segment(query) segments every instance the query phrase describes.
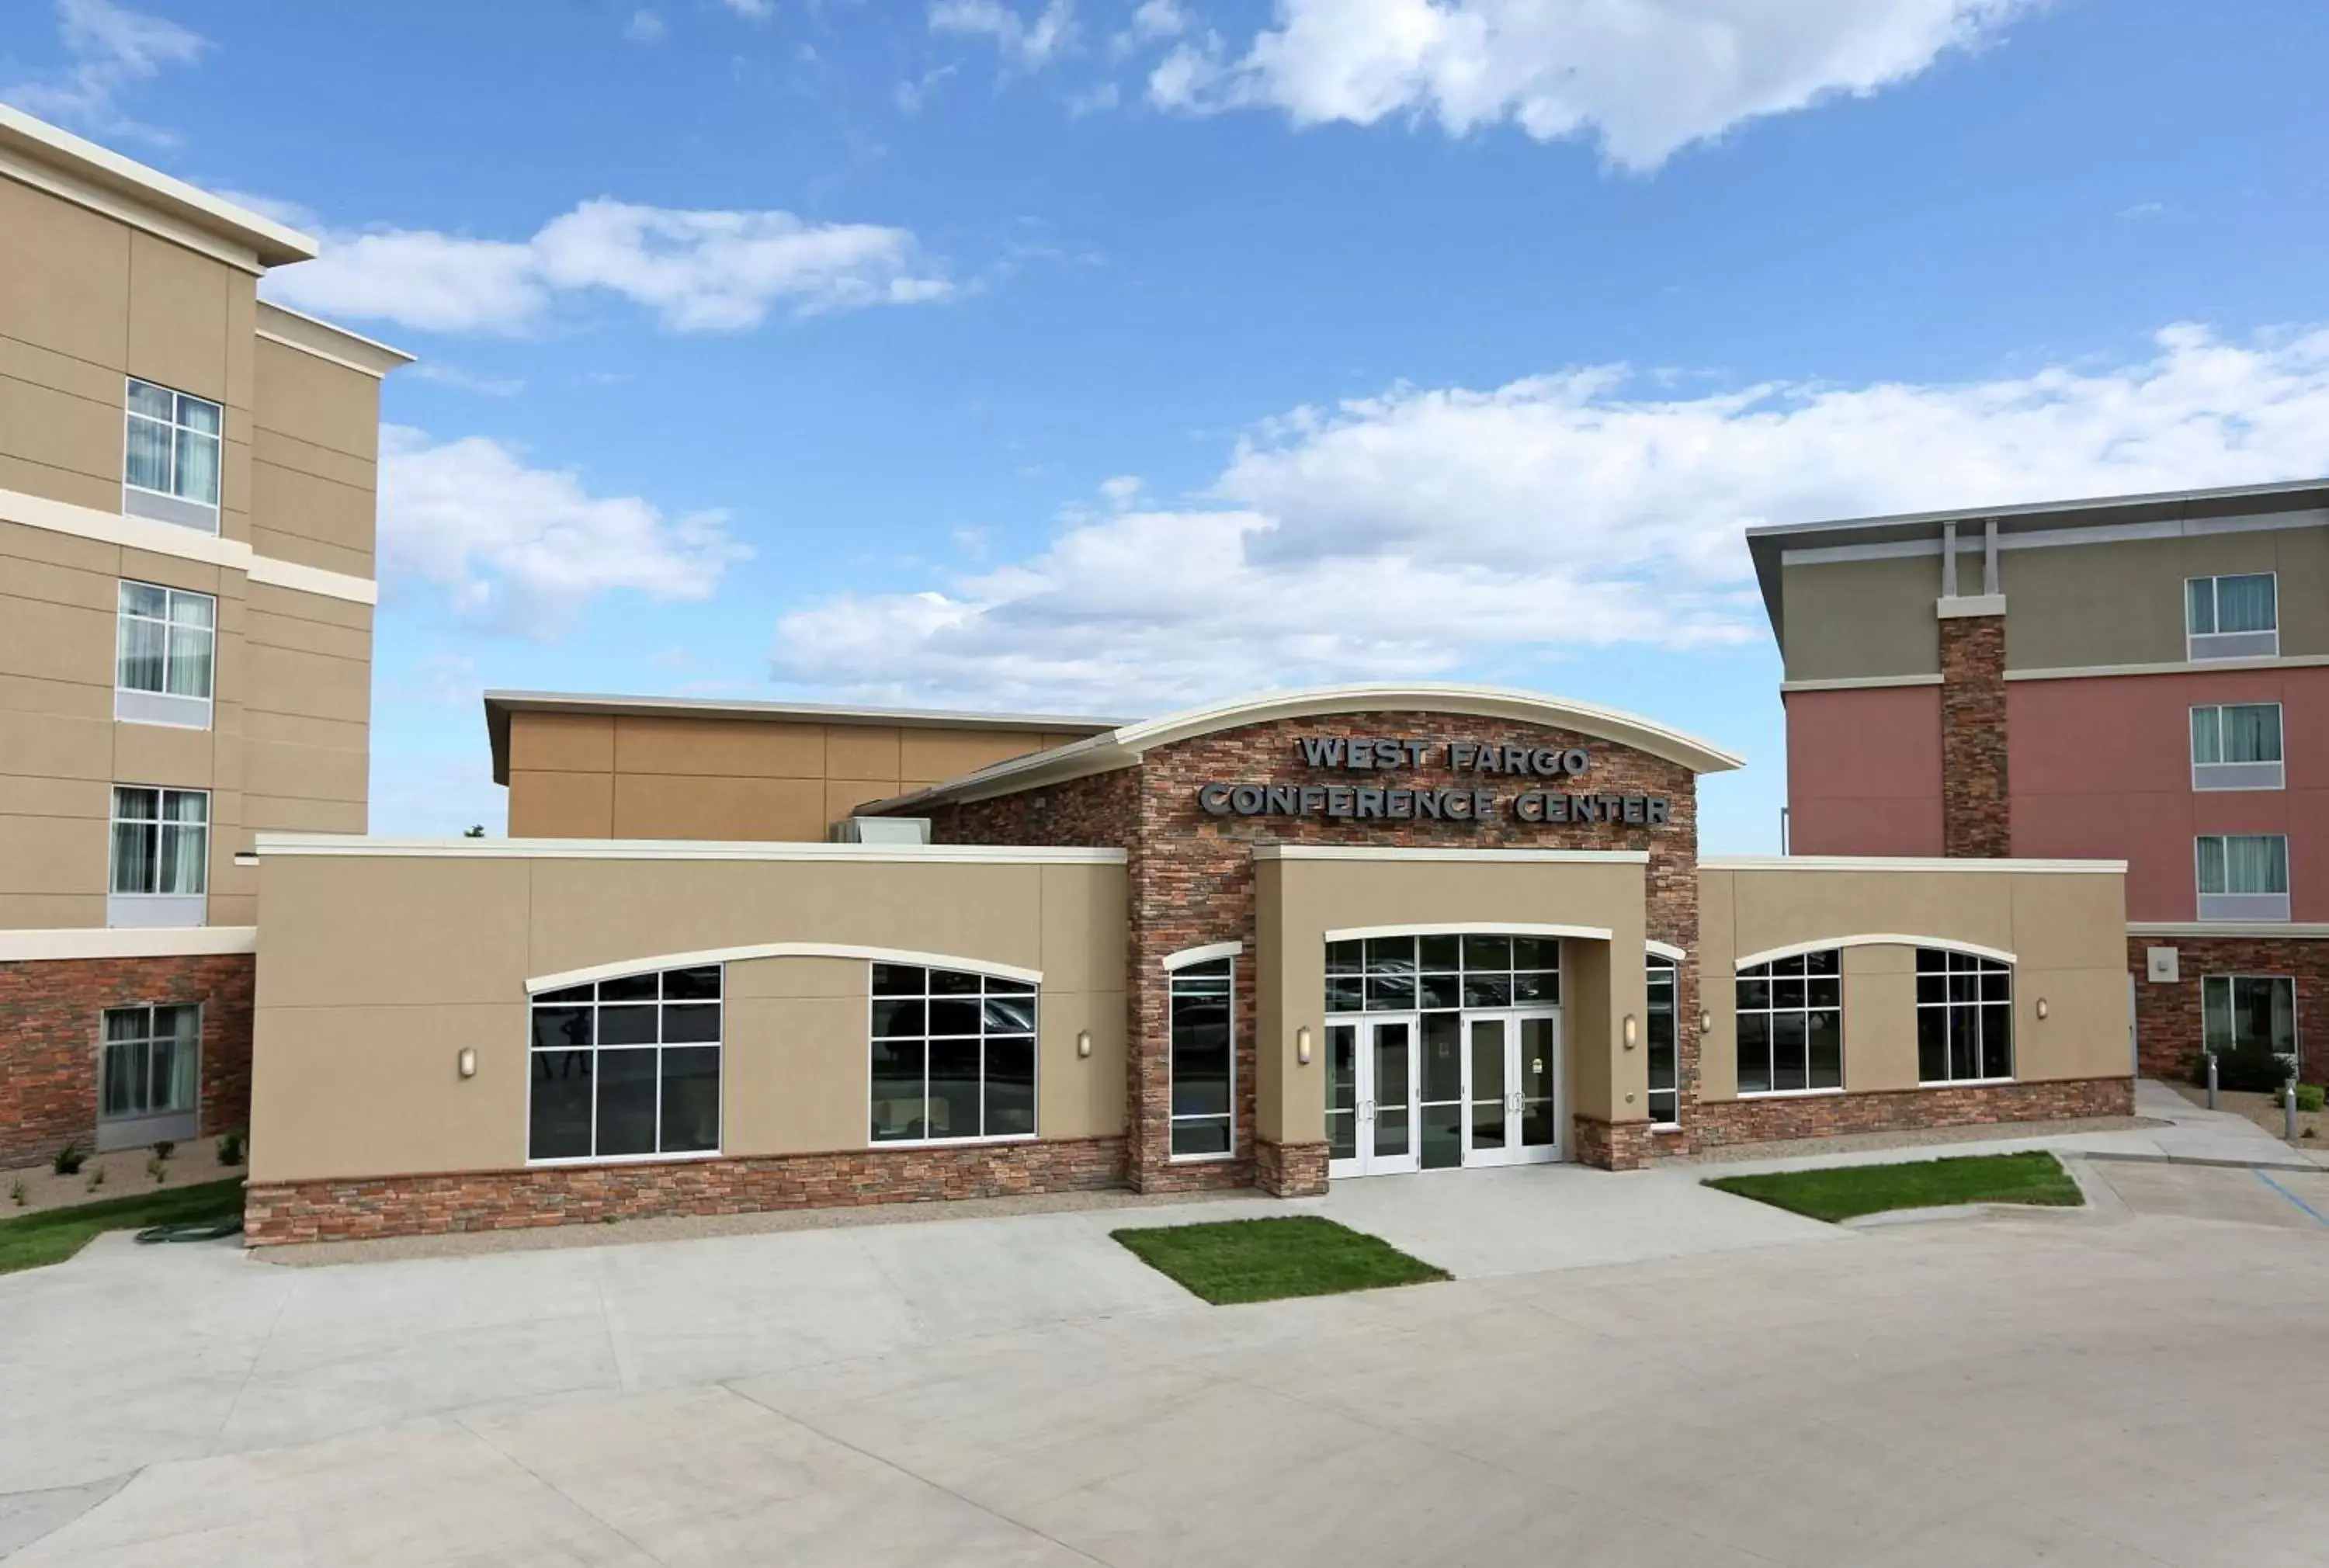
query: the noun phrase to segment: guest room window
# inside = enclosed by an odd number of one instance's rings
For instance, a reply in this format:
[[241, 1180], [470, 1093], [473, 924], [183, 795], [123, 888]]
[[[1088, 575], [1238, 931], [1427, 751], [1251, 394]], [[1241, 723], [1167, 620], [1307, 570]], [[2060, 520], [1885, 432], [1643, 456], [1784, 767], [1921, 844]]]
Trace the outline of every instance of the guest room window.
[[219, 527], [220, 486], [222, 412], [219, 404], [132, 378], [127, 381], [123, 512], [216, 533]]
[[2198, 917], [2202, 920], [2246, 920], [2286, 922], [2290, 918], [2289, 869], [2287, 836], [2267, 835], [2204, 835], [2196, 839]]
[[2281, 789], [2285, 785], [2281, 704], [2276, 703], [2195, 706], [2191, 710], [2193, 789], [2198, 790]]
[[116, 719], [207, 729], [211, 726], [215, 643], [216, 600], [210, 595], [124, 580], [118, 589]]
[[2191, 661], [2277, 655], [2277, 577], [2269, 572], [2187, 578], [2187, 653]]
[[966, 1141], [1032, 1137], [1036, 1131], [1036, 988], [1031, 983], [971, 972], [877, 962], [871, 965], [871, 1136], [874, 1142]]

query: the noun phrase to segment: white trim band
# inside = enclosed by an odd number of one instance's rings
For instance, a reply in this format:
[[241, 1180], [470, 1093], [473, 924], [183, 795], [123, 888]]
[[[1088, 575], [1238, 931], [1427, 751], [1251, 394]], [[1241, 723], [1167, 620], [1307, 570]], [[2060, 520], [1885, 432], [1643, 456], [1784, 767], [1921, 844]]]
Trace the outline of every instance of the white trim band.
[[2299, 939], [2329, 938], [2329, 924], [2229, 921], [2203, 922], [2130, 922], [2126, 928], [2130, 936], [2168, 936], [2203, 939], [2212, 937], [2277, 937]]
[[529, 995], [599, 981], [648, 972], [763, 959], [825, 958], [892, 963], [971, 972], [1041, 986], [1043, 972], [982, 959], [866, 945], [816, 942], [779, 942], [642, 957], [532, 978], [524, 983]]
[[1685, 961], [1688, 955], [1686, 950], [1676, 945], [1656, 941], [1646, 941], [1645, 944], [1645, 955], [1665, 959], [1678, 964]]
[[1614, 934], [1610, 928], [1572, 925], [1518, 922], [1462, 921], [1455, 922], [1417, 923], [1326, 930], [1322, 939], [1330, 942], [1412, 936], [1471, 934], [1542, 936], [1601, 941], [1612, 941]]
[[359, 835], [261, 832], [256, 836], [256, 851], [264, 856], [409, 859], [574, 859], [1044, 865], [1056, 864], [1125, 864], [1127, 853], [1122, 849], [1065, 847], [999, 847], [952, 844], [916, 845], [791, 841], [649, 840], [537, 839], [394, 838]]
[[[1430, 848], [1351, 845], [1263, 844], [1253, 847], [1255, 860], [1323, 861], [1386, 861], [1554, 864], [1647, 865], [1648, 851], [1533, 849]], [[1449, 928], [1478, 930], [1489, 928], [1472, 926]]]
[[2329, 655], [2278, 655], [2083, 667], [2008, 669], [2003, 676], [2005, 681], [2065, 680], [2319, 667], [2329, 664]]
[[2011, 965], [2019, 964], [2015, 953], [1952, 938], [1901, 934], [1857, 934], [1828, 937], [1783, 945], [1737, 957], [1734, 961], [1735, 972], [1774, 961], [1836, 949], [1886, 945], [1929, 948], [1985, 958]]
[[1782, 692], [1845, 690], [1910, 687], [1938, 687], [1943, 684], [1943, 677], [1938, 673], [1783, 681], [1779, 689]]
[[247, 542], [224, 538], [184, 526], [107, 512], [20, 492], [0, 489], [0, 521], [245, 573], [253, 581], [369, 605], [377, 603], [377, 584], [370, 579], [257, 555]]
[[1242, 954], [1244, 948], [1243, 941], [1231, 941], [1183, 949], [1167, 955], [1161, 962], [1161, 969], [1171, 972], [1225, 958], [1232, 959]]
[[257, 926], [196, 926], [0, 930], [0, 962], [16, 962], [197, 956], [255, 953], [259, 945]]
[[1779, 857], [1718, 857], [1701, 859], [1700, 869], [1719, 871], [1879, 872], [1938, 872], [2124, 875], [2127, 869], [2126, 860], [2083, 859], [1811, 856]]
[[2006, 614], [2006, 596], [2000, 593], [1972, 596], [1945, 596], [1936, 600], [1937, 618], [1941, 620], [1995, 615], [2001, 616]]

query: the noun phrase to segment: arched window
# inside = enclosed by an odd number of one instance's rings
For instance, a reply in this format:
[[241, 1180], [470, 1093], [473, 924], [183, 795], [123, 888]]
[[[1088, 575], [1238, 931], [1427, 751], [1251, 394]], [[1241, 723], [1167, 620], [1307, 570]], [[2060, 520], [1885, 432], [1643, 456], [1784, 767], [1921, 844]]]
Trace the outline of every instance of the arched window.
[[536, 994], [531, 1007], [529, 1064], [529, 1159], [542, 1161], [714, 1153], [720, 1150], [723, 969], [713, 964], [607, 979]]

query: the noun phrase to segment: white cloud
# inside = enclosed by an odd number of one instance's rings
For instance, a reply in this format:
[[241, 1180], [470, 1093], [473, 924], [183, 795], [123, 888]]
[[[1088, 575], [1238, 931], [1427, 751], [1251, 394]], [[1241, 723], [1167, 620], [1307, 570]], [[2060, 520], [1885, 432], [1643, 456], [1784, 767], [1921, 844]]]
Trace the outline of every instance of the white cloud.
[[772, 19], [775, 14], [774, 0], [721, 0], [726, 9], [739, 17], [750, 22], [764, 23]]
[[1073, 0], [1045, 0], [1040, 10], [1024, 15], [1003, 0], [931, 0], [928, 21], [932, 33], [990, 38], [1005, 58], [1029, 70], [1040, 68], [1059, 55], [1072, 40], [1074, 30]]
[[[1146, 711], [1268, 685], [1348, 679], [1442, 676], [1627, 645], [1682, 649], [1758, 644], [1768, 635], [1740, 536], [1753, 524], [2300, 477], [2329, 471], [2329, 329], [2239, 344], [2183, 325], [2162, 332], [2146, 357], [2107, 369], [2060, 368], [1962, 385], [1774, 383], [1693, 397], [1641, 396], [1622, 367], [1572, 371], [1485, 390], [1402, 389], [1327, 410], [1298, 409], [1240, 443], [1200, 505], [1067, 514], [1063, 528], [1041, 554], [912, 592], [837, 596], [780, 620], [773, 665], [778, 678], [866, 699]], [[1112, 481], [1106, 498], [1130, 508], [1138, 494]]]
[[670, 517], [643, 498], [593, 496], [572, 471], [532, 467], [509, 447], [481, 436], [438, 443], [419, 429], [393, 425], [382, 428], [380, 499], [382, 576], [392, 593], [423, 584], [442, 592], [459, 618], [502, 632], [549, 639], [568, 629], [591, 599], [611, 591], [630, 589], [661, 601], [705, 599], [714, 591], [726, 567], [751, 553], [727, 535], [723, 512], [709, 512]]
[[1151, 99], [1164, 107], [1194, 110], [1270, 106], [1302, 126], [1337, 120], [1370, 125], [1389, 117], [1432, 117], [1452, 135], [1509, 119], [1537, 140], [1593, 136], [1613, 164], [1637, 171], [1654, 168], [1680, 148], [1759, 117], [1788, 112], [1835, 95], [1865, 95], [1923, 72], [1943, 53], [1980, 44], [2044, 0], [1278, 0], [1275, 23], [1232, 61], [1216, 41], [1180, 46], [1151, 76]]
[[391, 320], [421, 331], [521, 333], [537, 325], [561, 299], [608, 291], [654, 310], [667, 329], [681, 332], [734, 331], [758, 326], [778, 306], [801, 315], [874, 305], [916, 304], [946, 297], [954, 287], [938, 271], [922, 267], [910, 232], [881, 225], [810, 222], [781, 211], [682, 211], [601, 199], [584, 202], [523, 241], [480, 239], [427, 230], [384, 230], [352, 235], [325, 234], [318, 259], [268, 274], [262, 286], [270, 298], [335, 316]]
[[623, 35], [629, 42], [646, 43], [661, 42], [668, 35], [668, 26], [662, 15], [655, 9], [643, 7], [634, 12], [625, 26]]
[[30, 113], [95, 131], [169, 143], [175, 137], [125, 117], [118, 103], [121, 94], [174, 65], [193, 65], [210, 46], [207, 40], [178, 23], [101, 0], [56, 0], [61, 38], [71, 63], [48, 76], [7, 85], [0, 97]]

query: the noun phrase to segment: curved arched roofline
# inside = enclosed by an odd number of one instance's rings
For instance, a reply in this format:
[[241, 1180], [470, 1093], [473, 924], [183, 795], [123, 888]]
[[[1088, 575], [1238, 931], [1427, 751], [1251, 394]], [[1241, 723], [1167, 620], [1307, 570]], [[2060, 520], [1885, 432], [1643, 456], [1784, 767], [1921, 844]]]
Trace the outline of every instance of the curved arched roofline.
[[1702, 775], [1742, 767], [1743, 759], [1702, 739], [1629, 712], [1514, 688], [1460, 683], [1352, 683], [1281, 690], [1187, 709], [1125, 726], [1041, 753], [1007, 760], [923, 790], [860, 809], [870, 813], [910, 813], [925, 805], [989, 798], [1136, 765], [1148, 750], [1223, 731], [1287, 719], [1380, 712], [1410, 712], [1506, 720], [1563, 729], [1655, 756]]

